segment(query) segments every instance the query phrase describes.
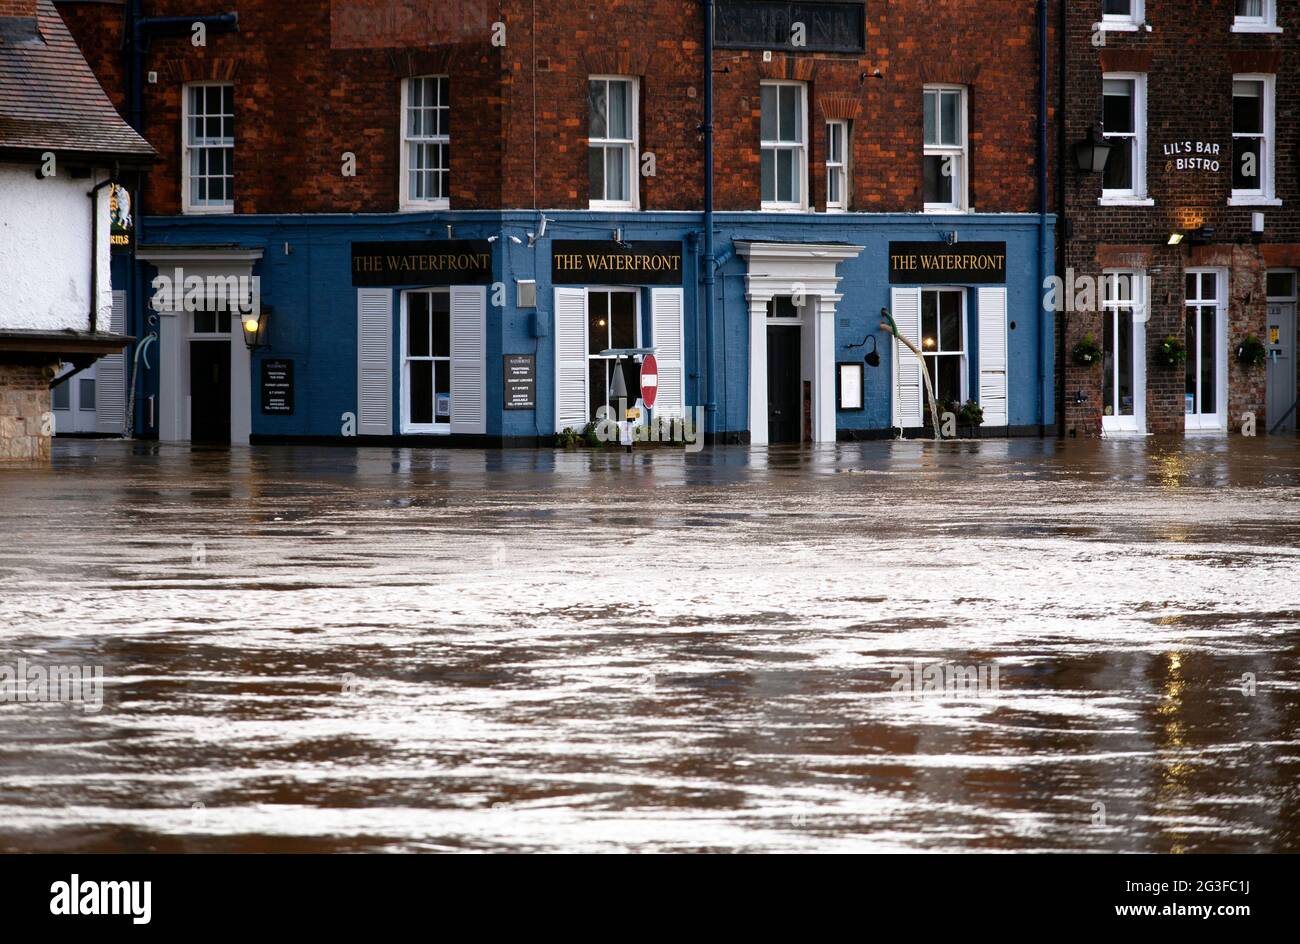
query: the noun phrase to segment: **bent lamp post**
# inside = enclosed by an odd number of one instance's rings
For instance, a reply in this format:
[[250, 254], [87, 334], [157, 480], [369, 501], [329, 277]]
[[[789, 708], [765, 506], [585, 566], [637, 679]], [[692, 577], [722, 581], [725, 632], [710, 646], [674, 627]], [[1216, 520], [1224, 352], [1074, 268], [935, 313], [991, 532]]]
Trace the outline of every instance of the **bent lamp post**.
[[880, 328], [890, 334], [915, 354], [918, 359], [930, 407], [935, 440], [941, 439], [936, 398], [922, 352], [907, 338], [899, 332], [892, 316], [886, 308], [882, 308]]

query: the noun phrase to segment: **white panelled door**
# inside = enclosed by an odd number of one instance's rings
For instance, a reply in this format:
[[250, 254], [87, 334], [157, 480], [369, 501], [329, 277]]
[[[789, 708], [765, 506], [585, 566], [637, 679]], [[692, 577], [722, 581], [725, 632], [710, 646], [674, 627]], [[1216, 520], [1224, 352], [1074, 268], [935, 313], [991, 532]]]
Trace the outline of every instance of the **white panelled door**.
[[359, 435], [388, 436], [392, 434], [392, 291], [385, 288], [361, 288], [357, 290], [358, 308], [358, 361], [357, 368], [358, 386], [357, 419]]
[[[894, 366], [895, 386], [894, 425], [904, 429], [923, 426], [924, 395], [921, 362], [906, 346], [894, 340]], [[921, 290], [917, 288], [893, 288], [891, 292], [891, 313], [900, 334], [919, 347], [921, 339]]]
[[651, 292], [653, 343], [659, 373], [655, 405], [652, 411], [656, 417], [682, 418], [685, 412], [684, 382], [685, 378], [683, 308], [683, 290], [679, 288], [653, 288]]
[[588, 423], [589, 404], [588, 385], [589, 381], [586, 300], [586, 291], [581, 288], [556, 287], [555, 291], [554, 324], [556, 363], [555, 396], [556, 431], [572, 428], [579, 431]]
[[979, 400], [986, 426], [1000, 427], [1009, 425], [1008, 388], [1007, 313], [1007, 289], [1000, 287], [983, 287], [978, 290], [979, 362]]
[[457, 286], [450, 289], [451, 337], [451, 433], [456, 434], [484, 434], [486, 430], [486, 286]]

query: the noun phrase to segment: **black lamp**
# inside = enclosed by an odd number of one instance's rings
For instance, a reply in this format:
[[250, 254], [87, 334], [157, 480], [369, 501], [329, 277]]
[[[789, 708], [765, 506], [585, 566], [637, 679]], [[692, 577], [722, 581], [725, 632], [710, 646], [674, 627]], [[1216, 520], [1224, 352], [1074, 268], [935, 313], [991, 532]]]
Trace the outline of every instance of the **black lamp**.
[[259, 310], [245, 314], [241, 316], [241, 324], [246, 345], [251, 352], [268, 346], [266, 339], [268, 331], [268, 325], [272, 310], [270, 306], [261, 306]]
[[1078, 168], [1081, 172], [1090, 173], [1099, 173], [1104, 171], [1109, 155], [1114, 147], [1105, 138], [1101, 131], [1094, 126], [1089, 129], [1085, 138], [1074, 145], [1075, 156]]
[[868, 338], [873, 349], [865, 355], [864, 362], [869, 366], [874, 368], [880, 366], [881, 359], [877, 349], [876, 338], [874, 334]]

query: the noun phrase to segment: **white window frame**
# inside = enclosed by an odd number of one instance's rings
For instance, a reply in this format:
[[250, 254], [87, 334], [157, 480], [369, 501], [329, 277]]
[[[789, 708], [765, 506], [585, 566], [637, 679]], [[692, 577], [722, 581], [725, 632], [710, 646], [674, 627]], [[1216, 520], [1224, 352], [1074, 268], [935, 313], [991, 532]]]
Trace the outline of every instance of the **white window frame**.
[[631, 138], [590, 138], [590, 114], [588, 118], [588, 149], [594, 147], [622, 146], [628, 153], [626, 171], [630, 198], [626, 200], [589, 200], [589, 209], [639, 209], [640, 160], [639, 141], [639, 81], [636, 77], [620, 75], [593, 75], [588, 77], [588, 91], [592, 82], [619, 82], [629, 84], [629, 118]]
[[[1108, 384], [1103, 353], [1102, 374], [1103, 391], [1100, 406], [1102, 410], [1102, 428], [1104, 434], [1121, 433], [1145, 434], [1146, 428], [1146, 368], [1147, 280], [1145, 271], [1129, 269], [1105, 269], [1102, 278], [1105, 282], [1127, 277], [1131, 290], [1129, 299], [1107, 298], [1107, 285], [1101, 285], [1100, 307], [1103, 320], [1117, 318], [1117, 311], [1128, 307], [1132, 312], [1131, 362], [1130, 367], [1134, 405], [1132, 415], [1115, 414], [1108, 416], [1104, 414], [1105, 402], [1104, 385]], [[1098, 340], [1104, 352], [1105, 340], [1105, 324]], [[1116, 388], [1113, 392], [1114, 399], [1118, 401], [1118, 375], [1116, 375]]]
[[[1099, 205], [1154, 205], [1154, 200], [1147, 196], [1147, 77], [1146, 73], [1117, 72], [1103, 74], [1103, 98], [1105, 81], [1110, 80], [1132, 81], [1133, 87], [1134, 130], [1132, 134], [1134, 145], [1132, 187], [1127, 189], [1106, 189], [1103, 185]], [[1128, 134], [1105, 131], [1103, 126], [1103, 134], [1106, 139], [1116, 138], [1122, 141], [1130, 140]]]
[[[1260, 175], [1261, 188], [1257, 190], [1243, 190], [1233, 189], [1229, 201], [1229, 206], [1281, 206], [1283, 202], [1275, 197], [1276, 110], [1276, 75], [1249, 73], [1233, 75], [1235, 99], [1235, 82], [1262, 82], [1262, 110], [1263, 122], [1262, 145], [1260, 149]], [[1232, 135], [1234, 146], [1231, 159], [1233, 163], [1232, 172], [1236, 170], [1235, 140], [1240, 136], [1234, 131]], [[1248, 134], [1239, 137], [1254, 137]]]
[[[805, 211], [808, 207], [808, 152], [808, 135], [809, 127], [807, 83], [787, 80], [771, 80], [760, 82], [760, 206], [763, 211], [792, 212]], [[792, 87], [798, 90], [800, 118], [798, 124], [799, 142], [761, 139], [761, 97], [763, 87]], [[790, 150], [796, 153], [794, 165], [799, 176], [796, 201], [763, 200], [761, 190], [761, 152], [767, 150]], [[778, 92], [777, 120], [779, 136], [779, 90]], [[774, 175], [779, 166], [774, 164]]]
[[928, 84], [923, 87], [923, 109], [925, 96], [931, 93], [939, 93], [936, 111], [936, 125], [942, 138], [942, 94], [955, 92], [959, 95], [958, 118], [961, 126], [958, 135], [958, 145], [925, 144], [923, 131], [923, 157], [937, 156], [957, 158], [961, 164], [953, 182], [953, 199], [951, 203], [923, 203], [924, 211], [928, 213], [961, 213], [969, 211], [969, 173], [969, 136], [968, 91], [965, 86]]
[[1280, 33], [1284, 31], [1278, 26], [1277, 17], [1276, 0], [1262, 0], [1262, 15], [1257, 17], [1244, 16], [1235, 13], [1231, 31], [1241, 33]]
[[[1228, 343], [1228, 305], [1229, 277], [1227, 269], [1207, 267], [1187, 268], [1184, 272], [1184, 279], [1191, 274], [1197, 276], [1197, 299], [1187, 299], [1184, 283], [1184, 296], [1180, 331], [1185, 339], [1187, 309], [1191, 307], [1204, 307], [1210, 301], [1199, 297], [1201, 276], [1208, 274], [1214, 275], [1216, 280], [1214, 305], [1216, 310], [1215, 326], [1217, 355], [1215, 364], [1216, 410], [1214, 414], [1185, 414], [1185, 432], [1197, 432], [1226, 433], [1228, 421]], [[1186, 352], [1187, 361], [1198, 360], [1198, 352], [1189, 348]], [[1198, 324], [1198, 344], [1201, 337]], [[1199, 368], [1196, 377], [1201, 378]]]
[[[400, 318], [400, 364], [401, 402], [400, 429], [403, 434], [451, 435], [451, 406], [449, 409], [446, 422], [438, 422], [436, 411], [436, 374], [439, 363], [443, 363], [447, 372], [449, 397], [451, 393], [452, 360], [451, 353], [452, 318], [450, 288], [432, 287], [401, 291]], [[430, 354], [412, 358], [409, 351], [409, 300], [414, 294], [434, 295], [441, 294], [447, 297], [449, 344], [447, 356], [433, 355], [432, 329], [430, 333]], [[434, 423], [412, 423], [410, 365], [413, 359], [419, 361], [429, 361], [434, 363]]]
[[[233, 189], [234, 185], [234, 152], [237, 145], [233, 125], [236, 116], [233, 103], [234, 82], [218, 81], [198, 81], [185, 83], [182, 87], [181, 181], [182, 185], [182, 206], [184, 215], [226, 215], [234, 213]], [[229, 145], [213, 145], [197, 148], [203, 150], [229, 147], [231, 154], [231, 176], [232, 196], [230, 201], [219, 204], [195, 204], [190, 166], [190, 155], [196, 148], [190, 143], [191, 89], [208, 87], [232, 88], [232, 134]]]
[[[849, 188], [851, 180], [851, 123], [840, 118], [826, 121], [826, 159], [825, 163], [826, 181], [826, 212], [843, 212], [849, 209], [851, 196]], [[840, 152], [837, 160], [832, 158], [831, 138], [838, 134]], [[831, 184], [833, 179], [839, 181], [840, 195], [839, 200], [831, 200]]]
[[[1145, 25], [1144, 16], [1144, 0], [1131, 0], [1131, 9], [1129, 14], [1108, 14], [1102, 13], [1099, 22], [1094, 25], [1094, 29], [1118, 31], [1135, 31]], [[1102, 1], [1098, 0], [1098, 5], [1103, 6]]]
[[[970, 391], [969, 368], [969, 330], [968, 326], [969, 308], [968, 290], [961, 286], [938, 286], [928, 285], [919, 287], [920, 295], [920, 322], [919, 345], [923, 355], [923, 368], [928, 374], [931, 358], [935, 359], [935, 373], [931, 378], [936, 398], [939, 399], [938, 374], [938, 357], [956, 357], [959, 362], [959, 407], [974, 398]], [[924, 298], [927, 293], [933, 293], [940, 297], [946, 293], [959, 295], [961, 308], [959, 319], [960, 350], [937, 350], [929, 353], [925, 346]], [[936, 326], [937, 342], [941, 342], [941, 305], [936, 301]], [[929, 405], [923, 403], [923, 417]], [[909, 351], [902, 356], [911, 356]], [[941, 400], [939, 406], [944, 407]]]
[[[590, 329], [590, 301], [593, 293], [626, 294], [633, 296], [634, 302], [634, 315], [636, 334], [636, 347], [642, 347], [644, 335], [642, 293], [639, 288], [626, 286], [611, 285], [607, 286], [588, 286], [585, 291], [584, 306], [586, 333], [588, 372], [590, 371], [590, 363], [597, 360], [607, 362], [606, 373], [607, 394], [606, 405], [609, 405], [608, 395], [610, 378], [608, 364], [612, 364], [617, 359], [612, 357], [604, 357], [598, 354], [592, 353], [592, 347]], [[590, 410], [591, 393], [588, 389], [588, 409]], [[595, 415], [589, 415], [588, 422], [597, 420]], [[607, 330], [612, 326], [607, 325]], [[617, 417], [620, 421], [623, 417]]]
[[[399, 118], [400, 140], [400, 154], [399, 209], [406, 212], [450, 209], [450, 192], [438, 198], [416, 199], [411, 196], [410, 178], [411, 170], [410, 150], [413, 144], [440, 144], [446, 147], [449, 192], [451, 178], [450, 169], [450, 78], [446, 75], [430, 74], [404, 78], [401, 83], [401, 101]], [[415, 137], [409, 136], [408, 111], [411, 82], [433, 79], [443, 81], [447, 97], [446, 113], [448, 124], [444, 125], [444, 134]]]

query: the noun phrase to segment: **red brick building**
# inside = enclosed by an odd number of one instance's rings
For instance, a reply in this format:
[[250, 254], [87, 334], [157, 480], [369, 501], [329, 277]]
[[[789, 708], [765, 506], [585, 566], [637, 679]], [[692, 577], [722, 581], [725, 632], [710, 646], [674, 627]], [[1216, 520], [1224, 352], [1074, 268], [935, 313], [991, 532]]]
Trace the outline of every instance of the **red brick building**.
[[[681, 321], [682, 340], [663, 338], [679, 406], [701, 405], [711, 434], [764, 443], [781, 413], [782, 438], [812, 442], [922, 428], [922, 372], [886, 335], [876, 338], [882, 357], [858, 380], [844, 370], [877, 331], [881, 308], [906, 311], [904, 330], [933, 355], [924, 363], [945, 402], [985, 402], [986, 429], [1031, 436], [1054, 429], [1053, 318], [1040, 307], [1040, 282], [1052, 266], [1055, 185], [1040, 186], [1060, 137], [1047, 133], [1047, 160], [1040, 155], [1041, 124], [1055, 127], [1059, 69], [1039, 54], [1041, 24], [1055, 53], [1058, 3], [1027, 0], [717, 0], [713, 63], [704, 54], [706, 4], [692, 0], [437, 2], [433, 0], [227, 0], [195, 6], [193, 0], [62, 1], [58, 5], [113, 97], [162, 155], [140, 194], [145, 262], [156, 271], [158, 245], [207, 246], [190, 264], [227, 264], [263, 279], [263, 298], [274, 296], [276, 350], [299, 363], [328, 361], [333, 399], [357, 353], [331, 347], [361, 306], [337, 254], [362, 241], [468, 238], [491, 257], [491, 284], [509, 287], [500, 319], [479, 316], [486, 355], [473, 393], [450, 393], [452, 403], [498, 399], [499, 355], [532, 353], [541, 372], [555, 369], [554, 390], [539, 389], [535, 414], [514, 413], [448, 426], [517, 441], [590, 421], [598, 370], [578, 395], [560, 389], [587, 367], [561, 364], [566, 308], [605, 288], [567, 289], [557, 275], [551, 241], [677, 244], [682, 268], [680, 305], [647, 283], [635, 285], [636, 335], [645, 343], [653, 325]], [[232, 358], [234, 434], [330, 437], [349, 404], [331, 399], [319, 417], [239, 417], [251, 399], [238, 392], [257, 364], [235, 353]], [[393, 314], [392, 365], [371, 399], [392, 399], [391, 411], [359, 424], [374, 435], [441, 434], [442, 423], [411, 423], [402, 315]], [[192, 430], [177, 393], [190, 385], [182, 350], [193, 330], [173, 340], [180, 373], [144, 382], [162, 405], [158, 436], [185, 439]], [[705, 251], [706, 78], [713, 80], [715, 259]], [[947, 278], [925, 281], [890, 269], [902, 257], [943, 261]], [[618, 132], [599, 110], [623, 100], [630, 120]], [[768, 334], [790, 354], [785, 366], [767, 364]], [[807, 292], [820, 300], [793, 316], [783, 301]], [[951, 320], [946, 339], [926, 326], [942, 309]], [[1051, 84], [1045, 114], [1040, 108], [1040, 66]], [[969, 275], [980, 260], [997, 260], [1001, 271]], [[395, 312], [412, 286], [393, 286]], [[861, 392], [837, 400], [842, 381]], [[200, 125], [214, 140], [192, 141]], [[163, 246], [169, 266], [182, 257]]]
[[[1300, 143], [1296, 120], [1300, 99], [1295, 53], [1300, 24], [1300, 4], [1293, 0], [1091, 0], [1068, 5], [1064, 142], [1074, 151], [1064, 163], [1064, 269], [1077, 281], [1060, 295], [1073, 299], [1062, 323], [1064, 426], [1069, 435], [1240, 431], [1253, 414], [1256, 430], [1295, 429], [1296, 268], [1300, 266]], [[1079, 150], [1090, 150], [1094, 133], [1109, 150], [1104, 171], [1080, 170]], [[1083, 355], [1094, 346], [1101, 356], [1089, 363]]]

